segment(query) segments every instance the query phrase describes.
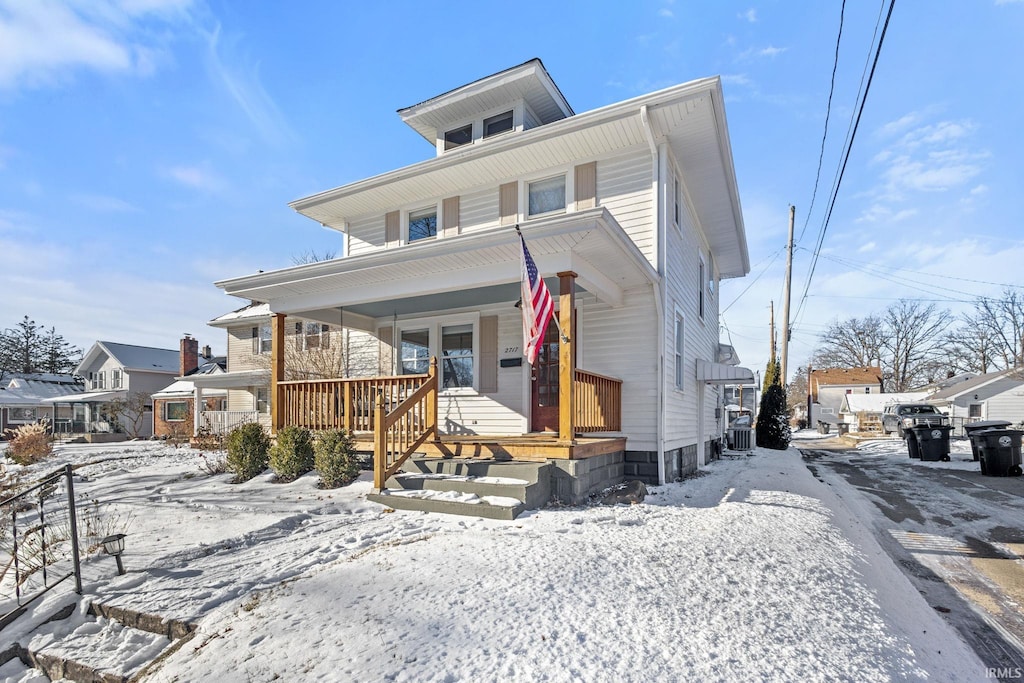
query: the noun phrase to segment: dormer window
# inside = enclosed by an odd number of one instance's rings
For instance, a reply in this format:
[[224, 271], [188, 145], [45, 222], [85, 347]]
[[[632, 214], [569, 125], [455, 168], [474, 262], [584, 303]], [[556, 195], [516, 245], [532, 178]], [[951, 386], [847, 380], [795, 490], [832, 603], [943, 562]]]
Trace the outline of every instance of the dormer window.
[[486, 138], [505, 132], [512, 130], [514, 122], [513, 111], [510, 111], [483, 119], [483, 137]]
[[408, 242], [410, 243], [423, 239], [432, 238], [437, 236], [437, 207], [431, 207], [418, 211], [413, 211], [409, 213], [408, 224]]
[[444, 148], [446, 151], [473, 142], [472, 123], [462, 127], [446, 132], [444, 136]]

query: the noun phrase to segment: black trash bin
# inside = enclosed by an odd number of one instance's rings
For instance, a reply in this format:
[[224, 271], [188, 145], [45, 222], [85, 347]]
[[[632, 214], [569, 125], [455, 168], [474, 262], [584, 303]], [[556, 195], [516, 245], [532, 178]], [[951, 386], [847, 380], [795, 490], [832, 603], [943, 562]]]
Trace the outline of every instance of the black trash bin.
[[1024, 432], [1018, 430], [1004, 429], [990, 429], [975, 432], [972, 438], [977, 439], [980, 451], [980, 465], [982, 474], [990, 476], [1020, 476], [1022, 472], [1022, 466], [1021, 443]]
[[949, 437], [952, 427], [946, 425], [938, 426], [919, 426], [911, 428], [919, 447], [921, 461], [950, 461], [950, 448]]
[[919, 459], [921, 458], [921, 454], [918, 441], [912, 429], [905, 430], [905, 436], [908, 449], [909, 457]]
[[973, 461], [979, 461], [980, 457], [980, 449], [973, 435], [980, 431], [988, 429], [1004, 429], [1010, 426], [1012, 422], [1001, 420], [986, 420], [963, 425], [964, 434], [970, 439], [972, 449]]

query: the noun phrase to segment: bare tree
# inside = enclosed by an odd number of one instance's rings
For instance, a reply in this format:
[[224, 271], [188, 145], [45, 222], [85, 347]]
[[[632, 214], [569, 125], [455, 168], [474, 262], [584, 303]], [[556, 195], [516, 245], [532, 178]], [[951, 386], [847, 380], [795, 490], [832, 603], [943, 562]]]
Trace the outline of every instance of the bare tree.
[[998, 340], [993, 337], [990, 328], [975, 314], [962, 314], [959, 326], [947, 332], [942, 341], [941, 359], [949, 377], [966, 371], [982, 375], [993, 368], [994, 359], [998, 354]]
[[938, 311], [934, 304], [924, 305], [919, 301], [900, 300], [887, 308], [883, 315], [885, 335], [882, 346], [888, 362], [882, 369], [886, 391], [901, 392], [937, 379], [936, 374], [941, 366], [937, 361], [939, 356], [939, 342], [948, 324], [950, 315], [948, 310]]
[[882, 319], [875, 315], [870, 315], [861, 319], [853, 318], [843, 321], [836, 320], [831, 323], [826, 331], [819, 339], [819, 349], [813, 354], [812, 365], [821, 368], [866, 367], [880, 365], [886, 333]]
[[129, 437], [133, 439], [140, 437], [144, 423], [146, 409], [150, 402], [150, 396], [142, 392], [130, 392], [125, 399], [115, 399], [106, 404], [107, 413], [115, 420], [121, 423]]
[[[313, 337], [293, 332], [285, 335], [284, 351], [285, 361], [285, 379], [292, 380], [345, 378], [350, 376], [343, 341], [345, 336], [343, 330], [332, 327], [331, 331]], [[260, 354], [255, 357], [255, 361], [261, 366], [269, 369], [271, 360], [269, 354]], [[315, 345], [309, 342], [316, 339]]]
[[975, 312], [972, 318], [974, 324], [986, 331], [993, 341], [995, 348], [991, 360], [993, 366], [998, 369], [1006, 369], [1016, 367], [1024, 367], [1024, 296], [1015, 290], [1007, 288], [1003, 292], [1002, 299], [979, 298], [975, 304]]
[[294, 265], [301, 265], [325, 261], [333, 260], [337, 255], [336, 251], [330, 250], [325, 250], [322, 254], [313, 250], [309, 250], [297, 255], [293, 255], [291, 260]]

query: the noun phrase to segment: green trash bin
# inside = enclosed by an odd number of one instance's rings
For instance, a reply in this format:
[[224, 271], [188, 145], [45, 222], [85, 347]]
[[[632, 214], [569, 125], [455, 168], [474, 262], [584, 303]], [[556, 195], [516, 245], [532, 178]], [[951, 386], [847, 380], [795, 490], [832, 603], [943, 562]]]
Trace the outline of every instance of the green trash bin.
[[952, 427], [947, 425], [938, 425], [936, 426], [918, 426], [911, 429], [918, 443], [921, 461], [950, 461], [950, 443], [949, 438]]
[[990, 429], [976, 432], [973, 438], [978, 439], [980, 450], [980, 465], [982, 474], [989, 476], [1020, 476], [1022, 472], [1022, 462], [1021, 447], [1023, 432], [1018, 430], [1004, 429]]

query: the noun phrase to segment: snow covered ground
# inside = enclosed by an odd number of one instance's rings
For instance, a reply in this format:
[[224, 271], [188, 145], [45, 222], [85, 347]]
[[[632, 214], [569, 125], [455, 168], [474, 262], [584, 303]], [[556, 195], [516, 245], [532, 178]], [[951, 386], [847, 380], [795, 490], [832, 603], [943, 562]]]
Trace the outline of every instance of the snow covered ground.
[[[40, 472], [67, 462], [92, 463], [77, 469], [77, 495], [96, 501], [108, 518], [127, 523], [126, 575], [117, 577], [112, 559], [98, 555], [84, 565], [85, 598], [199, 623], [198, 634], [146, 679], [156, 681], [392, 681], [909, 680], [958, 681], [984, 680], [984, 665], [907, 581], [854, 513], [807, 470], [798, 452], [755, 451], [753, 456], [726, 457], [685, 482], [655, 488], [640, 506], [547, 508], [506, 522], [388, 510], [364, 499], [371, 485], [368, 475], [343, 490], [319, 490], [315, 473], [288, 484], [276, 484], [269, 473], [243, 485], [230, 484], [230, 475], [206, 475], [197, 452], [148, 442], [99, 446], [63, 445]], [[113, 624], [86, 619], [81, 608], [67, 621], [27, 633], [27, 625], [75, 596], [66, 592], [45, 598], [26, 618], [2, 631], [1, 649], [16, 640], [89, 641], [88, 650], [116, 655], [111, 670], [130, 671], [159, 645], [134, 641]], [[38, 679], [15, 660], [0, 668], [0, 677], [21, 683]]]

